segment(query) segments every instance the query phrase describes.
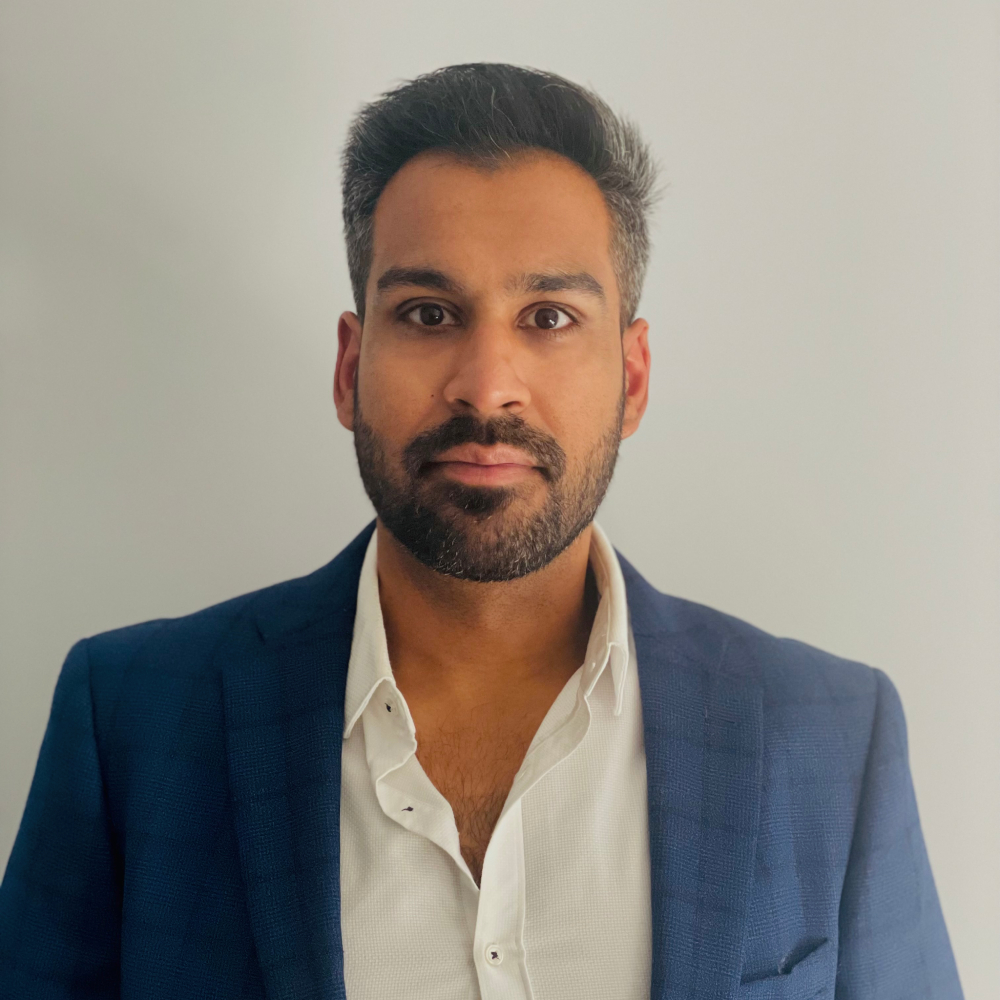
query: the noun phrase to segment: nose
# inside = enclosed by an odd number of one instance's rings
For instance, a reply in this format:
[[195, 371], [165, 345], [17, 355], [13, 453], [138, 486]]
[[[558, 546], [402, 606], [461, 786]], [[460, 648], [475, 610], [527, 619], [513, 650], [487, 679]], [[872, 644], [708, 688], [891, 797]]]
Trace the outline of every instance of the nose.
[[516, 335], [506, 330], [499, 324], [482, 324], [473, 328], [461, 342], [454, 370], [444, 390], [444, 400], [457, 412], [473, 412], [483, 420], [505, 413], [520, 414], [530, 404], [530, 392], [518, 369], [518, 345]]

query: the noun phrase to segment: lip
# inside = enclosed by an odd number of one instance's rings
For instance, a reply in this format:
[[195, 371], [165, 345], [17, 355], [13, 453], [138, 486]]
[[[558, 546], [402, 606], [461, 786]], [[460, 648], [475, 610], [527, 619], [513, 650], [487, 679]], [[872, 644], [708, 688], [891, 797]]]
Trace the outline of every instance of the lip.
[[535, 475], [537, 470], [535, 463], [523, 452], [508, 446], [492, 446], [462, 445], [445, 451], [430, 463], [444, 476], [470, 485], [497, 486], [515, 483]]
[[534, 468], [536, 463], [522, 451], [512, 447], [503, 445], [483, 446], [471, 444], [464, 444], [448, 450], [435, 457], [434, 462], [443, 464], [460, 463], [488, 467], [506, 465]]

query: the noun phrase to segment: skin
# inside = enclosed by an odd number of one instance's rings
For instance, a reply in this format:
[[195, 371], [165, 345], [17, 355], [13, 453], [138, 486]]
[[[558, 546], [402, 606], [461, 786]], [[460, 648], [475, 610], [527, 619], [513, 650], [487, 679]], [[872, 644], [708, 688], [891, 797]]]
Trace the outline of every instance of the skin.
[[[340, 315], [334, 395], [339, 421], [353, 431], [355, 378], [364, 417], [387, 443], [393, 463], [413, 437], [463, 412], [482, 420], [512, 412], [560, 442], [570, 468], [578, 468], [613, 420], [625, 385], [624, 438], [636, 432], [647, 404], [650, 362], [647, 321], [638, 318], [622, 332], [618, 289], [610, 251], [611, 220], [602, 194], [592, 178], [570, 161], [545, 151], [519, 155], [497, 170], [470, 165], [446, 153], [429, 152], [412, 159], [394, 176], [379, 199], [374, 218], [374, 250], [363, 323], [353, 311]], [[530, 741], [553, 701], [585, 656], [597, 598], [588, 569], [591, 527], [542, 570], [508, 583], [478, 583], [442, 575], [419, 562], [377, 521], [379, 588], [392, 669], [418, 729], [418, 760], [454, 810], [464, 857], [478, 883], [490, 835]], [[476, 484], [517, 484], [520, 509], [535, 510], [545, 501], [547, 482], [524, 453], [465, 447], [442, 455], [432, 474]], [[444, 325], [422, 326], [415, 306], [437, 303], [449, 315]], [[540, 308], [560, 309], [558, 330], [540, 329]], [[580, 279], [552, 282], [557, 275], [589, 275], [599, 289]], [[549, 276], [545, 288], [524, 279], [525, 275]]]

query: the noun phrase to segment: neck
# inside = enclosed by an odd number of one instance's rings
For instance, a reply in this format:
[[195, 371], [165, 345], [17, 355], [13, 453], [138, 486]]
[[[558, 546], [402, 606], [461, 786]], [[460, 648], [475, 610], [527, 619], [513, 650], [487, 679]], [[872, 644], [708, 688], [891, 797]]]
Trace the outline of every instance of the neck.
[[592, 574], [588, 573], [592, 527], [588, 526], [574, 542], [546, 567], [521, 579], [502, 583], [480, 583], [447, 577], [419, 563], [378, 520], [377, 559], [380, 598], [390, 658], [396, 680], [409, 700], [407, 689], [432, 693], [439, 700], [461, 702], [532, 686], [560, 686], [584, 659], [598, 597]]

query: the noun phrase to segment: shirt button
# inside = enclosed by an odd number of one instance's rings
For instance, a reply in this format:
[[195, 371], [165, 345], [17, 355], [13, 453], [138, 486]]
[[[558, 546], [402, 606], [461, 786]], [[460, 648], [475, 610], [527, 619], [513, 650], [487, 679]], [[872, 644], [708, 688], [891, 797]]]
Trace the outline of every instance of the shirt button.
[[489, 945], [486, 949], [486, 959], [489, 964], [496, 966], [500, 965], [503, 959], [503, 953], [501, 949], [498, 945]]

